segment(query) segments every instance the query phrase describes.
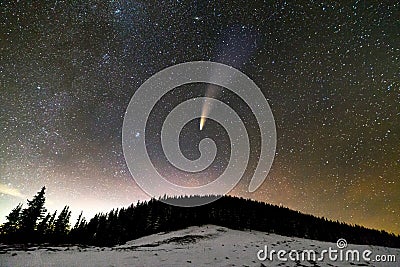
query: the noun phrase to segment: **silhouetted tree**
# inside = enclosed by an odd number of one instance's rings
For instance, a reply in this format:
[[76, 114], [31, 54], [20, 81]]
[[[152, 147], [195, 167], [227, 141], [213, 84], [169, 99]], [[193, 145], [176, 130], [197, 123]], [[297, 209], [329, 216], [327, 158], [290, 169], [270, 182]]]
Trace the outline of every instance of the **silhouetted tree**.
[[42, 187], [41, 191], [40, 191], [34, 196], [32, 200], [27, 200], [28, 204], [28, 207], [22, 210], [21, 219], [21, 230], [22, 234], [26, 236], [26, 239], [30, 239], [34, 238], [34, 231], [37, 225], [38, 220], [43, 218], [43, 214], [47, 211], [44, 206], [45, 202], [45, 187]]
[[[7, 238], [6, 242], [23, 242], [32, 241], [36, 242], [69, 243], [97, 245], [113, 245], [118, 244], [147, 235], [163, 231], [172, 231], [195, 225], [213, 224], [235, 229], [243, 230], [248, 229], [274, 233], [281, 235], [335, 242], [340, 238], [345, 238], [349, 243], [400, 247], [400, 236], [381, 231], [369, 229], [356, 225], [350, 225], [337, 221], [333, 221], [305, 214], [283, 207], [237, 197], [224, 196], [206, 205], [188, 208], [170, 205], [155, 199], [139, 202], [126, 208], [112, 210], [108, 213], [96, 214], [88, 223], [80, 214], [74, 227], [70, 230], [69, 220], [71, 213], [66, 205], [56, 219], [56, 211], [52, 215], [48, 214], [37, 224], [44, 211], [44, 187], [32, 200], [28, 202], [28, 208], [21, 211], [21, 205], [17, 206], [7, 217], [7, 221], [3, 228], [1, 237], [11, 237], [3, 232], [16, 233], [21, 239]], [[175, 203], [182, 201], [197, 201], [203, 198], [214, 199], [218, 196], [182, 196], [169, 198], [165, 196], [160, 200], [169, 200]], [[23, 225], [35, 233], [35, 235], [23, 235], [21, 231]]]
[[4, 224], [1, 231], [3, 235], [9, 235], [9, 236], [13, 235], [19, 230], [20, 226], [21, 214], [22, 204], [18, 204], [6, 217], [7, 221]]
[[83, 212], [82, 210], [80, 214], [81, 215], [79, 215], [76, 223], [73, 228], [75, 229], [79, 228], [80, 223], [81, 223]]
[[37, 226], [37, 232], [39, 237], [40, 235], [42, 241], [43, 240], [46, 238], [48, 231], [48, 225], [49, 221], [51, 218], [51, 214], [49, 213], [47, 213], [45, 217], [39, 222]]
[[69, 220], [71, 215], [71, 211], [69, 211], [69, 207], [65, 206], [58, 216], [57, 219], [54, 224], [54, 237], [55, 241], [60, 242], [65, 240], [68, 231], [70, 226], [69, 224]]
[[55, 228], [55, 221], [57, 213], [57, 209], [56, 212], [55, 210], [48, 221], [46, 231], [45, 231], [47, 236], [49, 236], [53, 235]]
[[87, 224], [86, 220], [83, 216], [83, 212], [81, 212], [74, 227], [73, 227], [69, 233], [69, 240], [73, 242], [80, 243], [85, 243], [82, 241], [86, 240], [87, 235], [87, 231], [86, 230]]

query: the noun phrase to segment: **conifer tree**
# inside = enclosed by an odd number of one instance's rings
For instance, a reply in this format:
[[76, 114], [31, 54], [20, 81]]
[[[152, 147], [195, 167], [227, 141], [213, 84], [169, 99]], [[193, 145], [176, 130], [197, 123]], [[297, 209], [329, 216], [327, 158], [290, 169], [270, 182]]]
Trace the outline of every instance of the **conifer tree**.
[[54, 224], [55, 222], [55, 218], [57, 214], [57, 209], [51, 216], [47, 224], [46, 234], [49, 235], [50, 235], [54, 233], [54, 228], [55, 228]]
[[71, 215], [71, 211], [69, 211], [69, 207], [67, 206], [65, 206], [59, 215], [57, 219], [54, 224], [54, 232], [56, 236], [60, 237], [65, 236], [70, 227], [69, 222], [70, 217]]
[[2, 233], [5, 234], [9, 235], [15, 233], [20, 228], [21, 212], [22, 208], [22, 204], [18, 204], [18, 206], [13, 209], [6, 217], [7, 221], [6, 222], [3, 226], [2, 229]]
[[21, 219], [21, 230], [23, 234], [33, 234], [36, 228], [38, 220], [43, 218], [43, 214], [47, 211], [46, 210], [44, 206], [45, 202], [45, 187], [41, 187], [43, 188], [34, 196], [32, 200], [27, 200], [28, 202], [28, 207], [22, 210]]
[[38, 235], [42, 236], [43, 238], [47, 233], [47, 231], [49, 226], [48, 224], [51, 218], [51, 214], [50, 213], [46, 213], [48, 214], [38, 223], [37, 229]]
[[81, 211], [80, 215], [79, 215], [76, 223], [73, 228], [74, 229], [78, 229], [81, 223], [82, 219], [83, 211]]

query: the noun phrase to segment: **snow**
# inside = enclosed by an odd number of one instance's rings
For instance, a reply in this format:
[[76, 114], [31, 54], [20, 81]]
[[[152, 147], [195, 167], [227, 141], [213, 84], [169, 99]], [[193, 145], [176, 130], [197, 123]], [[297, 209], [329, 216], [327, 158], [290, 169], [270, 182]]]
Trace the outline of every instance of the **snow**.
[[31, 247], [27, 249], [15, 248], [2, 245], [0, 249], [0, 266], [400, 266], [400, 249], [361, 245], [350, 245], [345, 249], [371, 250], [374, 254], [396, 255], [397, 263], [388, 263], [380, 265], [376, 262], [366, 262], [362, 260], [358, 262], [332, 262], [326, 258], [323, 262], [303, 261], [280, 261], [275, 257], [273, 261], [260, 261], [257, 257], [257, 252], [266, 245], [271, 249], [301, 250], [312, 249], [319, 252], [330, 247], [337, 249], [336, 243], [331, 243], [305, 239], [288, 237], [256, 231], [240, 231], [212, 225], [206, 225], [199, 227], [193, 227], [173, 232], [156, 234], [130, 241], [123, 245], [112, 247], [81, 247], [77, 246], [51, 247]]

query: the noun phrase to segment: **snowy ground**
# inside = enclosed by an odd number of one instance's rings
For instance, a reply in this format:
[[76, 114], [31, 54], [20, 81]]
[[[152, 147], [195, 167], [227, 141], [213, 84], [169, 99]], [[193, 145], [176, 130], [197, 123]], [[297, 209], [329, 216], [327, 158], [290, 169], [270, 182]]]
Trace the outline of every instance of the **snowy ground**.
[[[358, 249], [361, 253], [367, 249], [373, 251], [369, 257], [373, 259], [377, 254], [386, 255], [395, 255], [397, 262], [381, 264], [373, 261], [367, 262], [363, 260], [350, 262], [339, 262], [329, 261], [327, 253], [323, 262], [317, 260], [323, 250], [328, 248], [337, 249], [337, 244], [304, 239], [287, 237], [255, 231], [238, 231], [211, 225], [199, 227], [191, 227], [183, 230], [167, 233], [162, 233], [140, 238], [112, 248], [86, 247], [31, 247], [25, 250], [3, 246], [0, 246], [0, 266], [400, 266], [400, 249], [370, 246], [349, 245], [344, 250]], [[273, 249], [277, 251], [283, 249], [287, 251], [294, 250], [300, 251], [306, 249], [315, 251], [317, 256], [316, 261], [300, 260], [291, 261], [286, 253], [287, 261], [280, 261], [275, 253], [273, 261], [266, 260], [260, 261], [257, 257], [257, 252], [262, 249], [267, 245], [269, 250]]]

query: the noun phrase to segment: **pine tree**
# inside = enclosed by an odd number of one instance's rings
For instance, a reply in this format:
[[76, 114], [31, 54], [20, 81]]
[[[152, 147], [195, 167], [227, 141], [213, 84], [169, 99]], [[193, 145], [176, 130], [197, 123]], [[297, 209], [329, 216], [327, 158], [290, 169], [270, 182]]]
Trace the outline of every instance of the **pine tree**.
[[56, 219], [57, 211], [56, 209], [52, 215], [49, 221], [47, 230], [48, 234], [52, 234], [54, 231], [55, 226], [54, 225]]
[[34, 234], [35, 229], [37, 225], [38, 220], [43, 218], [43, 214], [47, 211], [46, 210], [44, 206], [45, 200], [45, 187], [42, 187], [41, 191], [40, 191], [34, 196], [32, 200], [27, 200], [28, 202], [28, 207], [22, 210], [21, 219], [21, 229], [22, 233], [27, 235], [27, 239], [29, 239], [30, 235]]
[[83, 211], [81, 211], [80, 215], [79, 215], [76, 223], [73, 228], [74, 229], [78, 229], [81, 223], [82, 219]]
[[78, 218], [76, 223], [69, 233], [68, 232], [68, 237], [70, 241], [78, 243], [84, 243], [84, 240], [86, 240], [87, 234], [86, 228], [87, 224], [86, 220], [83, 216], [83, 212], [81, 212]]
[[48, 214], [38, 223], [37, 229], [38, 235], [40, 235], [42, 237], [46, 236], [49, 225], [48, 224], [50, 220], [52, 215], [50, 213], [46, 213]]
[[5, 224], [3, 225], [2, 230], [2, 234], [10, 235], [15, 233], [16, 232], [17, 232], [20, 227], [21, 215], [22, 204], [18, 204], [18, 206], [13, 209], [6, 218], [7, 220]]
[[69, 224], [69, 220], [71, 215], [71, 211], [69, 211], [69, 207], [67, 206], [65, 206], [59, 215], [54, 225], [54, 232], [56, 236], [56, 237], [60, 238], [64, 237], [69, 229], [70, 225]]

